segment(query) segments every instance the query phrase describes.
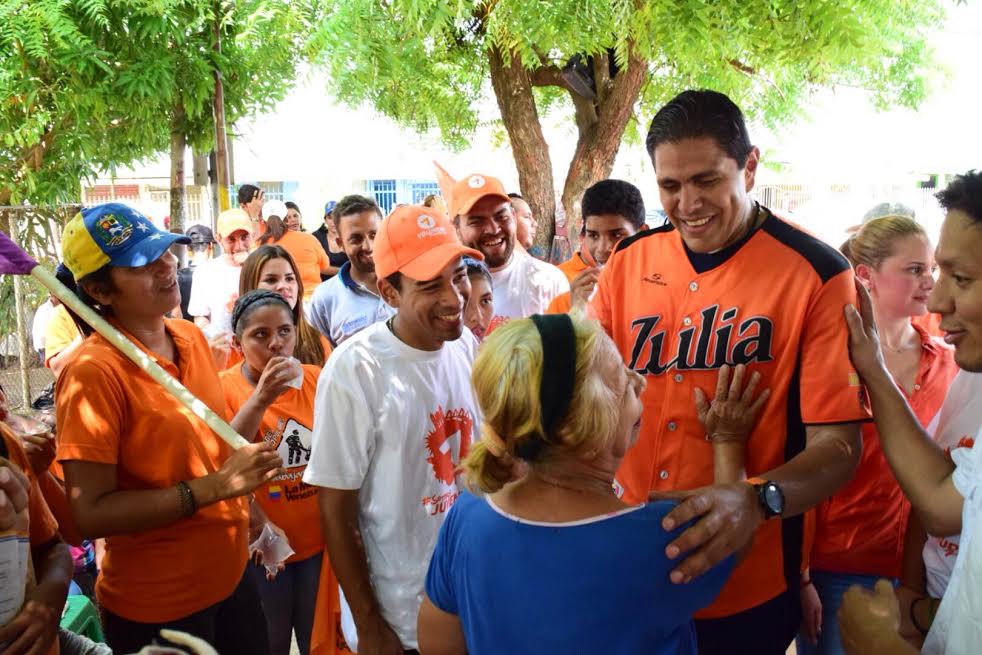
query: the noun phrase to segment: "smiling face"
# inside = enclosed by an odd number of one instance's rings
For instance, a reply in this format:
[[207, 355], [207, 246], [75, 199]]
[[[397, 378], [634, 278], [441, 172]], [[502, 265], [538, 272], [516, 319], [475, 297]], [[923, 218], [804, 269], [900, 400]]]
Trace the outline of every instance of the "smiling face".
[[360, 273], [374, 275], [375, 270], [374, 259], [374, 241], [382, 219], [374, 209], [340, 217], [338, 242], [351, 262], [352, 266]]
[[617, 243], [622, 239], [637, 232], [630, 221], [618, 214], [602, 214], [585, 217], [585, 231], [583, 242], [594, 261], [601, 265], [605, 265]]
[[483, 340], [493, 316], [493, 295], [491, 285], [482, 273], [469, 276], [471, 288], [470, 297], [465, 308], [464, 319], [465, 324], [479, 340]]
[[479, 199], [467, 214], [457, 217], [457, 229], [461, 242], [466, 246], [480, 251], [484, 256], [485, 263], [491, 270], [500, 268], [509, 262], [512, 256], [516, 241], [516, 222], [510, 202], [504, 201], [494, 195]]
[[955, 347], [955, 361], [963, 369], [974, 372], [982, 372], [982, 255], [982, 224], [960, 210], [952, 209], [946, 216], [935, 255], [939, 270], [939, 277], [928, 301], [928, 309], [941, 315], [940, 329], [945, 332], [944, 340]]
[[745, 233], [750, 217], [751, 201], [748, 194], [753, 187], [760, 152], [753, 148], [743, 169], [710, 136], [663, 143], [655, 148], [653, 159], [663, 208], [672, 224], [679, 232], [686, 245], [694, 252], [703, 253], [715, 252], [737, 241]]
[[607, 336], [603, 335], [604, 342], [600, 347], [610, 352], [599, 360], [602, 362], [599, 372], [608, 388], [612, 390], [617, 399], [618, 423], [611, 443], [612, 453], [616, 458], [622, 458], [630, 447], [637, 441], [642, 413], [641, 395], [647, 384], [643, 376], [625, 366], [615, 345]]
[[281, 303], [264, 305], [253, 310], [245, 317], [245, 327], [240, 329], [241, 336], [233, 336], [233, 343], [242, 353], [246, 363], [252, 371], [255, 380], [258, 380], [270, 359], [275, 356], [292, 357], [296, 344], [296, 329], [291, 314]]
[[902, 317], [919, 316], [927, 313], [927, 300], [934, 286], [934, 257], [929, 239], [921, 235], [910, 235], [894, 240], [892, 254], [881, 262], [878, 268], [871, 268], [864, 265], [856, 266], [856, 276], [866, 282], [879, 312], [892, 317]]
[[241, 230], [237, 230], [224, 237], [221, 238], [221, 244], [224, 252], [224, 256], [228, 262], [235, 266], [241, 266], [249, 254], [253, 239], [251, 233]]
[[299, 289], [297, 278], [290, 264], [286, 259], [278, 258], [271, 258], [262, 266], [256, 288], [269, 290], [277, 293], [286, 299], [292, 310], [296, 305]]
[[402, 275], [398, 290], [385, 279], [379, 279], [379, 290], [386, 302], [398, 310], [394, 323], [396, 334], [407, 344], [420, 350], [438, 350], [444, 342], [456, 340], [462, 335], [464, 324], [463, 314], [471, 293], [471, 286], [462, 258], [457, 257], [448, 263], [437, 277], [427, 281], [417, 281]]

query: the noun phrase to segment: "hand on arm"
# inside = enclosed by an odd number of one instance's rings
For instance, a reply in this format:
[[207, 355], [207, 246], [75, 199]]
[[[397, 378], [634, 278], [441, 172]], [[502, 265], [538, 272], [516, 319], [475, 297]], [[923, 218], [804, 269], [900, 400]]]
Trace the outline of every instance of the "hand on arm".
[[358, 651], [360, 655], [401, 655], [404, 649], [399, 638], [385, 620], [371, 584], [366, 556], [359, 524], [358, 490], [345, 490], [322, 488], [317, 492], [325, 540], [331, 563], [352, 613], [358, 635]]
[[[747, 547], [765, 516], [756, 491], [749, 483], [741, 481], [668, 494], [682, 502], [662, 520], [664, 529], [669, 530], [680, 524], [698, 518], [697, 522], [666, 547], [666, 555], [672, 560], [684, 553], [689, 554], [670, 575], [673, 582], [684, 583], [703, 573], [729, 555]], [[807, 446], [804, 451], [780, 467], [758, 476], [778, 484], [785, 497], [783, 518], [800, 514], [828, 497], [852, 476], [859, 459], [861, 445], [858, 424], [806, 427]]]
[[868, 293], [862, 285], [857, 284], [859, 310], [847, 305], [845, 312], [850, 335], [849, 345], [852, 362], [865, 383], [869, 395], [882, 449], [893, 472], [904, 493], [918, 513], [923, 524], [931, 534], [942, 536], [960, 532], [963, 499], [955, 487], [951, 477], [955, 467], [920, 425], [883, 363], [871, 302]]
[[[185, 507], [179, 487], [122, 491], [117, 488], [117, 465], [73, 460], [63, 462], [73, 515], [81, 533], [90, 539], [121, 534], [130, 534], [170, 525], [185, 517]], [[281, 459], [270, 444], [261, 443], [246, 445], [234, 451], [217, 472], [187, 481], [198, 509], [225, 500], [247, 494], [283, 472]]]

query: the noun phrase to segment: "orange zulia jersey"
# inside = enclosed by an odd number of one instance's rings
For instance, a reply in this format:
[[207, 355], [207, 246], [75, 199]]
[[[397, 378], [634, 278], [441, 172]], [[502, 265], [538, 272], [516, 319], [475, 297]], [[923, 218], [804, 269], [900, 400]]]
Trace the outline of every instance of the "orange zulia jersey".
[[[805, 449], [805, 426], [868, 420], [862, 388], [849, 360], [843, 307], [856, 299], [852, 270], [840, 253], [761, 207], [766, 216], [761, 225], [734, 245], [712, 254], [692, 253], [671, 225], [640, 233], [619, 243], [602, 274], [592, 308], [630, 367], [646, 376], [648, 384], [642, 398], [644, 408], [639, 439], [626, 455], [615, 479], [629, 503], [643, 502], [651, 490], [689, 489], [713, 483], [713, 451], [698, 420], [693, 401], [694, 387], [714, 395], [718, 367], [743, 363], [763, 376], [759, 389], [769, 388], [772, 392], [747, 445], [746, 468], [748, 478], [772, 470]], [[703, 618], [728, 616], [771, 600], [786, 589], [786, 579], [798, 580], [805, 537], [803, 516], [762, 524], [749, 556], [741, 563], [715, 603], [696, 616]]]

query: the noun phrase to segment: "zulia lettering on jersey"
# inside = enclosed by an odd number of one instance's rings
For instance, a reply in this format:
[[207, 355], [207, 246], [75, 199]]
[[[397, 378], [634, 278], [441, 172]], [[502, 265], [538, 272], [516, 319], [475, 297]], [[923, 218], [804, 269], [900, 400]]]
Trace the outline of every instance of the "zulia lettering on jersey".
[[666, 330], [657, 330], [663, 316], [657, 315], [642, 317], [632, 321], [632, 330], [636, 330], [635, 338], [629, 367], [642, 374], [660, 375], [670, 370], [712, 370], [727, 364], [734, 365], [773, 361], [772, 347], [774, 327], [772, 319], [757, 315], [737, 322], [738, 308], [734, 307], [721, 311], [717, 304], [700, 311], [701, 319], [679, 331], [675, 352], [665, 352]]

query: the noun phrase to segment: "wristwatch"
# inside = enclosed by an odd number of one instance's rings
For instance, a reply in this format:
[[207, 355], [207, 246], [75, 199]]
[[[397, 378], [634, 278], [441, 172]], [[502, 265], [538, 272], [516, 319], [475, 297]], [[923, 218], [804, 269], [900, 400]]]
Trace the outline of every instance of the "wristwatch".
[[765, 520], [775, 517], [779, 517], [783, 515], [785, 507], [785, 499], [782, 491], [778, 484], [772, 481], [759, 478], [752, 478], [745, 481], [753, 487], [757, 494], [760, 505], [764, 513]]

